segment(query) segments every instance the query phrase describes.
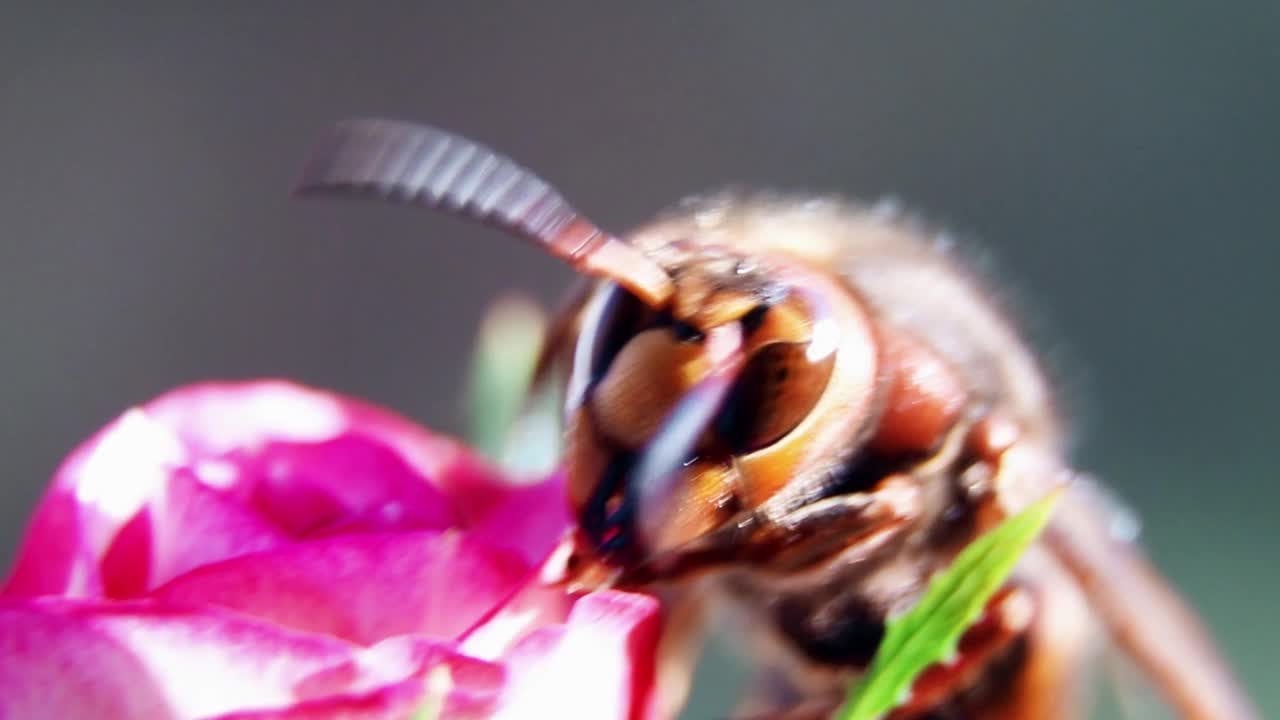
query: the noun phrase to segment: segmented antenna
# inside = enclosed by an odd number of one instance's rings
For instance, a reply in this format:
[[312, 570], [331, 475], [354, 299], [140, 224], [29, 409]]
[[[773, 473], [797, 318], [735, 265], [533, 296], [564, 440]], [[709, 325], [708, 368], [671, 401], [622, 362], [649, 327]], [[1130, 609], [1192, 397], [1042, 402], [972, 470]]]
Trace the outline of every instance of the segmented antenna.
[[299, 195], [330, 194], [371, 198], [426, 207], [491, 225], [538, 244], [582, 273], [616, 281], [653, 307], [663, 306], [674, 290], [668, 274], [639, 250], [603, 230], [572, 208], [560, 193], [536, 175], [507, 158], [474, 141], [428, 126], [381, 119], [354, 119], [339, 124], [315, 148], [296, 187]]

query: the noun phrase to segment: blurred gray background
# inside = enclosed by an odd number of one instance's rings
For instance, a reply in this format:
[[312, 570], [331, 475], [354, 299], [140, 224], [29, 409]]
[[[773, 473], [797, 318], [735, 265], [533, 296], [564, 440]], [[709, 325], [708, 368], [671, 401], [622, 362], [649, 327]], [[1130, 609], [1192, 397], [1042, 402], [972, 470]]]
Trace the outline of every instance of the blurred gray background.
[[[440, 428], [460, 428], [457, 396], [473, 329], [489, 299], [517, 288], [551, 302], [571, 277], [559, 264], [504, 236], [421, 212], [375, 206], [292, 202], [287, 192], [312, 139], [345, 116], [378, 114], [431, 121], [496, 145], [557, 182], [568, 196], [609, 228], [626, 228], [682, 195], [728, 182], [876, 197], [890, 192], [994, 252], [1077, 417], [1079, 464], [1105, 477], [1141, 511], [1152, 555], [1202, 611], [1263, 706], [1278, 715], [1275, 526], [1280, 488], [1273, 438], [1280, 424], [1276, 373], [1277, 168], [1280, 164], [1280, 5], [1273, 3], [982, 4], [700, 3], [629, 9], [555, 3], [219, 3], [113, 12], [102, 6], [6, 9], [0, 30], [0, 559], [7, 564], [27, 513], [63, 453], [120, 410], [179, 383], [210, 377], [286, 376], [374, 399]], [[728, 682], [714, 666], [706, 684]]]

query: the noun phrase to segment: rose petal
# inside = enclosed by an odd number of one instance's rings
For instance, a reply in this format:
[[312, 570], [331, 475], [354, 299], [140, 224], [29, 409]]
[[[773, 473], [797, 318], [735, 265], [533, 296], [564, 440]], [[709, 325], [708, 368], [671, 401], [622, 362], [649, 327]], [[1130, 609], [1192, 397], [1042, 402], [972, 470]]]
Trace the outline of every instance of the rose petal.
[[563, 474], [557, 472], [545, 481], [534, 485], [516, 486], [507, 489], [504, 497], [473, 519], [467, 527], [469, 536], [482, 540], [493, 547], [507, 549], [520, 555], [529, 565], [535, 565], [544, 560], [570, 527], [570, 519]]
[[428, 668], [443, 665], [452, 669], [451, 675], [468, 680], [470, 694], [478, 697], [497, 688], [501, 670], [457, 654], [446, 644], [404, 640], [364, 649], [338, 640], [288, 631], [227, 612], [161, 608], [151, 604], [41, 599], [0, 602], [0, 717], [111, 717], [194, 718], [252, 709], [289, 708], [300, 702], [379, 691], [416, 677], [420, 683]]
[[[497, 666], [487, 665], [480, 672], [466, 669], [460, 661], [449, 664], [439, 664], [427, 670], [425, 680], [417, 677], [370, 692], [341, 694], [298, 703], [287, 708], [242, 711], [219, 716], [210, 720], [406, 720], [425, 708], [433, 708], [438, 714], [426, 716], [430, 718], [485, 718], [492, 713], [498, 692], [498, 678], [502, 676]], [[466, 677], [479, 674], [485, 676], [479, 679]]]
[[352, 432], [318, 443], [273, 442], [254, 449], [231, 452], [224, 461], [236, 464], [240, 482], [249, 484], [251, 503], [294, 537], [305, 537], [336, 526], [357, 524], [368, 529], [423, 529], [448, 527], [457, 523], [449, 501], [426, 477], [418, 474], [396, 451], [377, 438]]
[[[459, 487], [467, 513], [481, 513], [507, 496], [501, 477], [455, 442], [432, 434], [391, 413], [367, 404], [278, 380], [240, 383], [209, 383], [180, 388], [123, 414], [73, 452], [61, 468], [32, 520], [4, 595], [59, 594], [88, 597], [104, 592], [98, 564], [123, 528], [151, 508], [151, 521], [164, 514], [151, 507], [163, 499], [170, 479], [182, 473], [256, 511], [294, 536], [331, 533], [336, 529], [443, 528], [458, 523], [459, 516], [440, 488]], [[144, 549], [139, 535], [126, 538], [135, 552]], [[154, 547], [151, 554], [158, 558], [183, 555]], [[162, 578], [148, 571], [150, 581]], [[130, 532], [148, 534], [135, 527]]]
[[117, 598], [135, 597], [193, 568], [244, 554], [290, 544], [290, 538], [260, 515], [227, 495], [195, 480], [188, 472], [180, 471], [168, 479], [165, 492], [158, 495], [119, 532], [104, 556], [101, 565], [105, 595]]
[[203, 456], [220, 456], [264, 443], [264, 439], [283, 444], [319, 444], [347, 434], [371, 439], [394, 451], [418, 477], [429, 479], [460, 505], [482, 511], [505, 496], [507, 483], [498, 472], [456, 440], [433, 433], [391, 411], [363, 401], [301, 386], [287, 381], [265, 380], [248, 382], [206, 383], [188, 386], [163, 395], [145, 406], [149, 413], [178, 432], [184, 443]]
[[[371, 693], [341, 695], [298, 703], [289, 707], [264, 710], [251, 710], [228, 713], [208, 720], [405, 720], [423, 704], [424, 683], [416, 678]], [[454, 716], [483, 717], [483, 712], [492, 705], [492, 698], [483, 698], [476, 702], [450, 698], [447, 708]]]
[[[512, 485], [465, 448], [375, 406], [282, 382], [199, 384], [179, 389], [122, 415], [70, 455], [34, 516], [13, 576], [0, 595], [68, 594], [131, 598], [149, 592], [150, 600], [115, 603], [45, 599], [0, 599], [0, 717], [399, 717], [417, 706], [429, 674], [449, 713], [489, 715], [501, 694], [505, 714], [515, 717], [643, 717], [649, 710], [658, 622], [656, 600], [610, 592], [574, 600], [558, 589], [526, 582], [569, 525], [560, 475], [537, 484]], [[510, 656], [512, 673], [485, 661]]]
[[139, 409], [127, 411], [75, 450], [64, 462], [34, 516], [26, 534], [13, 573], [2, 594], [10, 595], [58, 594], [80, 596], [102, 594], [102, 584], [98, 564], [107, 547], [121, 529], [163, 488], [171, 469], [184, 461], [184, 451], [174, 435]]
[[381, 527], [444, 528], [456, 523], [451, 504], [432, 482], [432, 474], [468, 455], [454, 442], [434, 435], [393, 414], [358, 401], [280, 381], [263, 381], [246, 383], [205, 383], [167, 393], [144, 407], [147, 414], [173, 431], [187, 450], [188, 464], [204, 482], [229, 490], [270, 517], [291, 535], [302, 536], [356, 519]]
[[[80, 521], [80, 507], [72, 495], [54, 490], [47, 493], [28, 525], [22, 545], [10, 577], [0, 589], [0, 595], [31, 596], [43, 594], [57, 594], [78, 595], [89, 594], [89, 587], [100, 591], [101, 584], [97, 576], [97, 559]], [[83, 577], [91, 572], [92, 578]]]
[[563, 623], [574, 605], [573, 598], [560, 587], [550, 586], [535, 581], [527, 584], [501, 606], [499, 610], [461, 638], [460, 649], [470, 656], [482, 659], [498, 661], [517, 643], [540, 628]]
[[654, 685], [654, 661], [660, 629], [658, 600], [649, 596], [616, 592], [596, 592], [577, 600], [565, 624], [541, 629], [519, 642], [507, 658], [511, 676], [495, 718], [555, 717], [560, 718], [612, 718], [636, 720], [650, 717]]
[[395, 635], [413, 633], [454, 641], [514, 593], [530, 571], [519, 559], [454, 532], [417, 531], [404, 533], [352, 535], [316, 540], [240, 557], [196, 569], [154, 592], [152, 597], [171, 603], [207, 603], [229, 608], [293, 628], [331, 635], [367, 645]]

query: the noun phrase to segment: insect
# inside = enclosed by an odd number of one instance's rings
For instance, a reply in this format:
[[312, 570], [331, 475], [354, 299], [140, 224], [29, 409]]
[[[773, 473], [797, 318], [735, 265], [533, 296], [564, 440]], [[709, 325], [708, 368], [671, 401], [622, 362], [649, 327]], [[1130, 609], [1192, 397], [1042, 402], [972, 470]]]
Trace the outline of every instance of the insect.
[[622, 238], [606, 232], [581, 215], [542, 179], [479, 144], [434, 128], [384, 120], [355, 120], [339, 125], [316, 150], [299, 185], [300, 192], [366, 196], [426, 206], [494, 225], [543, 248], [591, 280], [561, 318], [546, 352], [546, 368], [565, 360], [568, 495], [578, 523], [566, 561], [567, 583], [662, 590], [676, 602], [664, 647], [663, 688], [673, 713], [687, 688], [693, 633], [706, 606], [724, 606], [744, 618], [763, 677], [741, 711], [748, 717], [821, 717], [830, 713], [875, 652], [888, 617], [911, 606], [931, 577], [974, 537], [1054, 487], [1070, 486], [1049, 528], [960, 643], [956, 659], [926, 670], [894, 717], [1073, 718], [1082, 713], [1081, 688], [1096, 628], [1132, 659], [1181, 717], [1232, 720], [1257, 716], [1197, 620], [1130, 541], [1112, 531], [1106, 502], [1065, 462], [1052, 394], [1033, 355], [969, 273], [920, 225], [880, 209], [821, 199], [730, 192], [690, 201]]

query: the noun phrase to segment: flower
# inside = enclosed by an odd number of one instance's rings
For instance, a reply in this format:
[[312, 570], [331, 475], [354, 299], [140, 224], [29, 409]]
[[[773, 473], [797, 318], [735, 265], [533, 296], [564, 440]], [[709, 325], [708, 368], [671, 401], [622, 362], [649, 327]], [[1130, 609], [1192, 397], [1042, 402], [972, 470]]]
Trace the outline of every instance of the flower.
[[608, 590], [575, 597], [539, 581], [539, 568], [569, 526], [558, 476], [533, 484], [513, 484], [460, 445], [372, 405], [280, 381], [200, 384], [176, 390], [125, 413], [76, 450], [62, 465], [31, 521], [13, 572], [0, 591], [0, 718], [402, 718], [423, 711], [437, 717], [649, 718], [659, 621], [656, 599]]

